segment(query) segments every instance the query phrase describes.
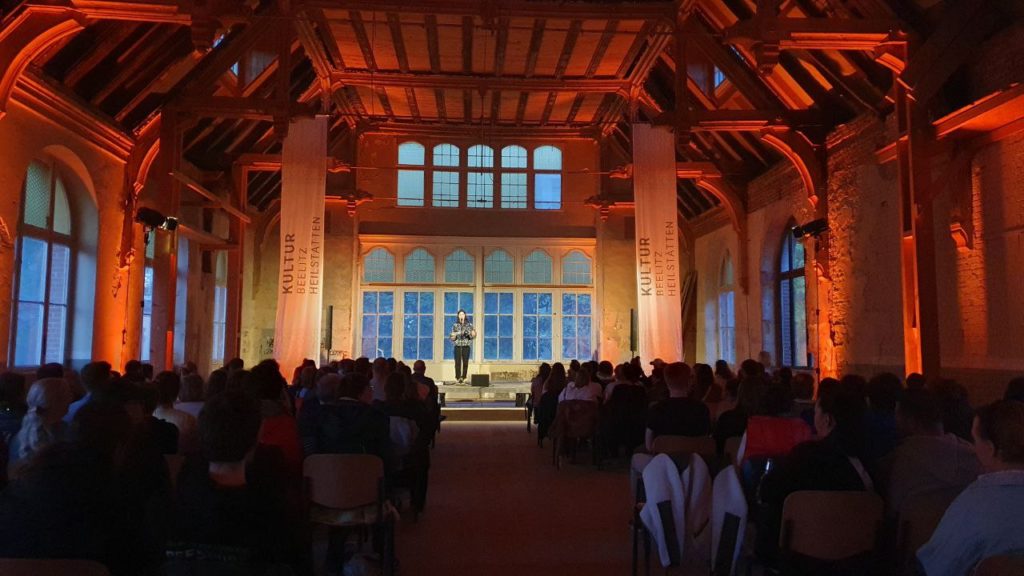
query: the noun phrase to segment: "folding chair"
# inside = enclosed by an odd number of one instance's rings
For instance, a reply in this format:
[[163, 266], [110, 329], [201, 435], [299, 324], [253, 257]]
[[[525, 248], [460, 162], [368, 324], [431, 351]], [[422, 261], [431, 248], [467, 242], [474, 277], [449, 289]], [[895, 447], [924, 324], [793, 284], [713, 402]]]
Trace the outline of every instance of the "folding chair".
[[311, 505], [310, 521], [337, 529], [371, 529], [382, 534], [381, 551], [384, 576], [390, 576], [394, 570], [394, 523], [390, 504], [386, 500], [383, 462], [378, 456], [364, 454], [318, 454], [307, 457], [304, 462], [304, 473], [307, 483], [308, 499]]
[[664, 453], [669, 454], [694, 453], [700, 455], [707, 462], [714, 458], [717, 452], [717, 447], [714, 439], [710, 437], [695, 437], [672, 435], [664, 435], [655, 437], [652, 443], [652, 452], [656, 454]]
[[897, 559], [901, 573], [912, 573], [909, 569], [915, 558], [916, 551], [930, 539], [948, 507], [965, 487], [959, 486], [921, 491], [913, 493], [905, 499], [899, 511], [897, 542]]
[[883, 514], [884, 504], [880, 497], [873, 493], [864, 491], [798, 491], [789, 495], [784, 502], [779, 547], [784, 564], [804, 563], [841, 566], [855, 561], [861, 557], [873, 558], [877, 545]]
[[974, 571], [974, 576], [1019, 576], [1024, 573], [1024, 556], [1018, 555], [1006, 555], [987, 558], [978, 564]]
[[592, 448], [594, 464], [600, 468], [600, 459], [597, 434], [599, 422], [599, 407], [597, 403], [583, 400], [571, 400], [558, 403], [556, 415], [551, 431], [553, 450], [552, 456], [554, 465], [560, 469], [561, 465], [561, 453], [567, 441], [571, 440], [577, 443], [572, 450], [572, 458], [574, 463], [579, 440], [590, 439], [592, 442]]
[[48, 560], [26, 559], [0, 559], [0, 574], [7, 576], [110, 576], [110, 573], [106, 567], [98, 562], [86, 560]]

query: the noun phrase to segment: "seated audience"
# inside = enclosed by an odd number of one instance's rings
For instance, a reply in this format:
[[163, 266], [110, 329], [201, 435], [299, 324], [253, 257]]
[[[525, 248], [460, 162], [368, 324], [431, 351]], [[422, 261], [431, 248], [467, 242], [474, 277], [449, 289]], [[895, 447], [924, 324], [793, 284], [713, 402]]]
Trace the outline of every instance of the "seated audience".
[[720, 359], [715, 362], [714, 372], [716, 383], [724, 390], [726, 383], [736, 377], [730, 367], [728, 362], [722, 359]]
[[600, 384], [592, 381], [590, 372], [585, 367], [581, 367], [576, 370], [573, 382], [565, 388], [559, 396], [559, 402], [575, 400], [580, 400], [594, 402], [600, 402], [603, 394]]
[[595, 372], [595, 379], [605, 388], [613, 381], [614, 375], [613, 364], [609, 361], [606, 360], [599, 363]]
[[536, 413], [536, 409], [544, 392], [544, 385], [551, 372], [551, 365], [545, 362], [540, 365], [537, 375], [531, 381], [531, 388], [530, 397], [527, 405], [529, 413], [529, 417], [533, 418]]
[[866, 431], [868, 445], [866, 457], [874, 461], [888, 454], [895, 446], [898, 441], [895, 410], [902, 390], [900, 380], [896, 375], [889, 373], [882, 373], [873, 377], [867, 384], [868, 408], [866, 414]]
[[70, 389], [65, 380], [61, 378], [45, 378], [32, 383], [26, 398], [27, 410], [18, 433], [12, 437], [9, 447], [8, 470], [13, 474], [21, 462], [26, 461], [41, 450], [64, 439], [66, 430], [64, 418], [67, 413], [71, 398]]
[[[96, 395], [105, 393], [110, 385], [112, 378], [111, 366], [108, 362], [99, 361], [87, 364], [82, 370], [81, 376], [81, 380], [86, 392], [85, 396], [71, 403], [64, 418], [65, 423], [71, 423], [77, 410], [89, 402]], [[61, 376], [55, 376], [63, 379], [63, 370], [61, 370]]]
[[865, 399], [860, 384], [854, 379], [846, 377], [839, 384], [820, 393], [816, 407], [815, 420], [820, 439], [799, 445], [787, 456], [777, 460], [777, 464], [770, 468], [760, 483], [761, 517], [759, 521], [757, 551], [763, 559], [771, 561], [777, 553], [783, 504], [789, 493], [805, 490], [872, 490], [874, 485], [863, 464]]
[[973, 418], [973, 411], [966, 388], [952, 380], [942, 379], [935, 382], [932, 387], [938, 397], [943, 413], [944, 429], [948, 432], [952, 433], [969, 442], [973, 440], [971, 434]]
[[179, 453], [193, 452], [198, 446], [196, 418], [189, 413], [176, 409], [174, 404], [180, 394], [181, 380], [176, 372], [166, 371], [156, 375], [155, 382], [159, 397], [159, 405], [153, 413], [156, 418], [171, 423], [177, 428], [179, 433], [178, 437]]
[[22, 420], [27, 410], [26, 399], [26, 384], [24, 375], [13, 372], [5, 372], [0, 375], [0, 441], [8, 443], [13, 435], [20, 429]]
[[386, 470], [394, 470], [396, 465], [390, 445], [390, 428], [387, 416], [372, 406], [372, 393], [368, 381], [362, 375], [352, 374], [343, 378], [334, 374], [327, 374], [317, 384], [318, 408], [302, 415], [299, 432], [305, 454], [331, 453], [344, 454], [371, 454], [379, 456], [384, 462]]
[[980, 464], [971, 444], [956, 436], [944, 432], [940, 406], [934, 392], [924, 389], [906, 390], [898, 403], [896, 411], [897, 428], [902, 439], [895, 449], [880, 462], [879, 469], [880, 482], [890, 516], [897, 517], [905, 499], [912, 494], [933, 489], [963, 487], [975, 480], [980, 472]]
[[416, 360], [413, 365], [413, 372], [411, 378], [416, 383], [419, 396], [419, 398], [427, 404], [428, 408], [437, 405], [438, 388], [434, 380], [426, 375], [426, 365], [424, 361], [420, 360]]
[[142, 407], [137, 424], [136, 436], [145, 437], [144, 443], [148, 444], [158, 453], [163, 455], [179, 453], [180, 430], [174, 424], [156, 417], [154, 413], [158, 407], [159, 393], [152, 385], [138, 385], [122, 381], [127, 393], [131, 398], [126, 400], [133, 404], [137, 403]]
[[1019, 377], [1013, 379], [1009, 382], [1005, 391], [1004, 398], [1006, 400], [1013, 400], [1021, 402], [1024, 402], [1024, 377]]
[[722, 400], [722, 389], [716, 382], [711, 366], [706, 364], [694, 364], [694, 376], [695, 384], [693, 390], [693, 397], [697, 400], [710, 404], [716, 404]]
[[543, 394], [535, 408], [538, 431], [538, 444], [542, 443], [555, 419], [557, 412], [557, 406], [559, 399], [567, 384], [567, 376], [564, 365], [560, 361], [552, 365], [551, 372], [543, 386]]
[[793, 376], [792, 386], [793, 400], [793, 405], [790, 414], [793, 417], [799, 418], [805, 421], [809, 426], [813, 426], [814, 414], [814, 376], [805, 372], [799, 372]]
[[204, 383], [201, 376], [197, 374], [192, 374], [183, 378], [181, 389], [178, 400], [173, 407], [178, 410], [192, 415], [197, 418], [201, 410], [204, 403]]
[[210, 373], [206, 386], [205, 397], [207, 399], [226, 390], [229, 375], [228, 371], [224, 369], [218, 369]]
[[1024, 403], [1003, 400], [979, 409], [973, 423], [974, 448], [985, 472], [966, 488], [949, 507], [929, 541], [916, 554], [926, 576], [968, 576], [979, 562], [989, 557], [1010, 554], [1021, 554], [1024, 549], [1024, 533], [1021, 529], [1021, 520], [1024, 516]]
[[211, 397], [201, 413], [198, 426], [202, 459], [193, 459], [186, 463], [178, 477], [175, 510], [171, 524], [166, 552], [168, 565], [188, 564], [195, 559], [210, 559], [239, 571], [250, 565], [284, 565], [297, 572], [304, 571], [308, 565], [305, 531], [301, 507], [294, 509], [274, 474], [257, 466], [254, 460], [262, 418], [258, 401], [234, 389]]
[[258, 442], [261, 447], [272, 447], [278, 450], [285, 463], [293, 473], [301, 473], [303, 457], [296, 419], [287, 411], [283, 401], [285, 392], [286, 382], [284, 378], [274, 365], [260, 363], [251, 372], [251, 385], [257, 393], [255, 397], [259, 399], [262, 418], [262, 426]]
[[606, 387], [606, 398], [600, 423], [604, 440], [604, 448], [616, 455], [619, 447], [624, 447], [628, 455], [644, 443], [648, 405], [645, 387], [630, 379], [631, 368], [629, 364], [621, 364], [614, 369], [614, 381]]

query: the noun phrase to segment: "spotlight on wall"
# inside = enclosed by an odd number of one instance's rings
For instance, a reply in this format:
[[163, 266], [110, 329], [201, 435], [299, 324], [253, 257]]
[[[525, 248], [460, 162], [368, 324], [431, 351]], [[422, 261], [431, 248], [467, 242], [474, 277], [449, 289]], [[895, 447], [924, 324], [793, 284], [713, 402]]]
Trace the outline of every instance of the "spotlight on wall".
[[155, 229], [160, 228], [168, 231], [172, 231], [176, 229], [178, 225], [177, 219], [172, 217], [167, 217], [158, 211], [144, 207], [137, 209], [135, 221], [141, 223], [148, 229]]
[[828, 223], [826, 219], [818, 219], [802, 225], [793, 226], [791, 230], [794, 237], [798, 239], [808, 236], [816, 238], [829, 229]]

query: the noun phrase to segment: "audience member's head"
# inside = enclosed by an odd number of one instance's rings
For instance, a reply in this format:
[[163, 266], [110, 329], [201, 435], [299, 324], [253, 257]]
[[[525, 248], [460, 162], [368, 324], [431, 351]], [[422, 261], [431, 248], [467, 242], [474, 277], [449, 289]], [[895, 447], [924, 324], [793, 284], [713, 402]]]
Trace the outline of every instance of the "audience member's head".
[[387, 359], [378, 357], [372, 363], [372, 369], [373, 379], [383, 383], [389, 373], [388, 363]]
[[200, 444], [203, 457], [211, 464], [243, 462], [256, 446], [262, 419], [258, 402], [244, 394], [233, 391], [227, 391], [208, 400], [199, 415], [198, 424]]
[[758, 361], [761, 365], [763, 369], [765, 369], [772, 366], [772, 358], [771, 353], [765, 350], [761, 350], [758, 355]]
[[244, 360], [240, 358], [236, 357], [229, 360], [225, 366], [225, 367], [228, 372], [233, 372], [238, 371], [244, 369]]
[[161, 392], [155, 384], [144, 384], [132, 385], [135, 394], [138, 398], [142, 407], [143, 414], [150, 417], [161, 402]]
[[366, 357], [360, 357], [355, 360], [354, 372], [362, 375], [368, 378], [372, 378], [372, 362]]
[[555, 362], [552, 366], [550, 375], [544, 385], [544, 391], [556, 395], [561, 393], [565, 388], [567, 384], [567, 376], [565, 368], [563, 364], [559, 362]]
[[591, 376], [589, 371], [585, 367], [580, 367], [575, 374], [573, 382], [574, 388], [579, 389], [587, 388], [591, 381]]
[[763, 389], [759, 402], [757, 414], [772, 416], [783, 416], [788, 414], [792, 408], [792, 392], [791, 387], [781, 380], [775, 380]]
[[26, 410], [26, 380], [24, 376], [15, 372], [5, 372], [0, 374], [0, 407], [9, 408], [21, 411]]
[[793, 376], [792, 387], [793, 400], [806, 402], [812, 400], [814, 395], [814, 378], [810, 373], [800, 372]]
[[62, 378], [52, 377], [34, 381], [29, 390], [26, 399], [27, 411], [18, 434], [19, 458], [26, 458], [55, 441], [57, 437], [56, 428], [61, 424], [63, 417], [67, 414], [71, 399], [70, 387]]
[[691, 370], [689, 366], [682, 362], [674, 362], [665, 366], [663, 373], [666, 384], [672, 397], [680, 397], [688, 395], [691, 387]]
[[217, 394], [221, 393], [226, 389], [228, 378], [228, 372], [223, 369], [218, 369], [210, 373], [206, 388], [206, 397], [209, 398]]
[[357, 374], [352, 374], [342, 378], [339, 388], [340, 397], [352, 400], [357, 400], [368, 405], [372, 400], [372, 389], [369, 380], [364, 376]]
[[183, 379], [181, 391], [179, 396], [180, 402], [201, 402], [204, 398], [204, 384], [201, 376], [197, 374], [190, 374]]
[[158, 374], [154, 381], [158, 394], [158, 400], [160, 405], [166, 407], [171, 407], [178, 398], [181, 390], [181, 377], [175, 372], [169, 371], [165, 371]]
[[714, 373], [710, 365], [701, 363], [694, 365], [693, 371], [694, 375], [693, 397], [698, 400], [702, 400], [710, 389], [715, 385], [714, 378]]
[[715, 362], [714, 374], [725, 382], [735, 377], [730, 367], [728, 362], [722, 359], [720, 359]]
[[906, 376], [906, 389], [913, 389], [924, 388], [926, 385], [926, 380], [922, 374], [918, 373], [912, 373]]
[[820, 389], [815, 411], [815, 427], [820, 437], [824, 438], [835, 434], [840, 446], [850, 453], [855, 454], [863, 449], [862, 437], [866, 402], [863, 391], [862, 378], [846, 376], [835, 385]]
[[238, 393], [250, 393], [253, 391], [252, 378], [252, 373], [248, 370], [243, 369], [230, 373], [227, 379], [225, 388], [225, 392]]
[[867, 389], [867, 395], [870, 407], [874, 412], [890, 413], [894, 412], [902, 391], [900, 380], [895, 374], [889, 373], [881, 373], [876, 375], [868, 382]]
[[47, 378], [64, 378], [64, 367], [58, 363], [47, 363], [39, 367], [36, 372], [36, 380], [39, 380]]
[[745, 359], [740, 365], [739, 373], [738, 375], [741, 380], [746, 379], [763, 379], [765, 376], [765, 365], [752, 359]]
[[340, 387], [344, 377], [334, 374], [326, 374], [316, 382], [316, 396], [319, 401], [324, 404], [330, 404], [336, 402], [341, 396], [340, 391]]
[[407, 390], [406, 381], [406, 377], [402, 374], [398, 372], [394, 372], [388, 376], [385, 386], [385, 400], [389, 403], [400, 403], [406, 398]]
[[284, 390], [286, 386], [286, 381], [278, 370], [268, 365], [259, 365], [251, 371], [251, 379], [250, 384], [255, 392], [255, 397], [268, 402], [281, 402]]
[[81, 375], [81, 379], [84, 386], [87, 391], [93, 394], [101, 394], [105, 392], [109, 386], [112, 378], [111, 365], [103, 361], [97, 361], [85, 365], [82, 370]]
[[609, 361], [605, 360], [598, 363], [597, 375], [602, 378], [606, 380], [613, 375], [613, 371], [614, 369], [613, 364]]
[[967, 389], [955, 381], [946, 379], [939, 379], [931, 387], [936, 394], [943, 412], [943, 422], [945, 431], [956, 435], [966, 440], [972, 440], [972, 424], [974, 417], [974, 412], [971, 406]]
[[142, 370], [143, 380], [147, 381], [151, 381], [154, 377], [155, 371], [154, 365], [150, 363], [143, 363], [142, 366]]
[[545, 382], [550, 375], [551, 371], [551, 366], [548, 362], [543, 362], [540, 366], [538, 370], [538, 374], [537, 378], [539, 379], [541, 383]]
[[70, 436], [77, 449], [83, 449], [101, 457], [111, 464], [121, 463], [133, 431], [134, 422], [122, 404], [109, 400], [98, 400], [86, 404], [76, 412], [70, 428]]
[[298, 380], [298, 384], [302, 389], [311, 390], [313, 389], [317, 381], [318, 371], [315, 367], [307, 366], [301, 369]]
[[793, 374], [791, 367], [780, 367], [773, 375], [773, 382], [789, 387], [792, 384]]
[[124, 370], [124, 377], [129, 380], [135, 382], [140, 382], [144, 380], [143, 369], [142, 363], [138, 360], [133, 359], [128, 361], [125, 365]]
[[356, 367], [356, 361], [351, 358], [344, 358], [338, 362], [338, 372], [342, 375], [354, 372]]
[[426, 363], [422, 360], [416, 360], [413, 365], [413, 372], [418, 375], [424, 375], [426, 371]]
[[904, 391], [897, 404], [896, 413], [897, 428], [901, 436], [936, 435], [942, 435], [944, 431], [943, 426], [942, 411], [938, 400], [934, 392], [923, 388]]
[[981, 408], [977, 411], [973, 425], [973, 432], [975, 449], [984, 469], [989, 472], [1013, 469], [1024, 469], [1024, 403], [1011, 400], [1001, 400]]
[[1024, 377], [1018, 377], [1013, 379], [1009, 382], [1005, 391], [1004, 398], [1006, 400], [1013, 400], [1021, 402], [1024, 402]]

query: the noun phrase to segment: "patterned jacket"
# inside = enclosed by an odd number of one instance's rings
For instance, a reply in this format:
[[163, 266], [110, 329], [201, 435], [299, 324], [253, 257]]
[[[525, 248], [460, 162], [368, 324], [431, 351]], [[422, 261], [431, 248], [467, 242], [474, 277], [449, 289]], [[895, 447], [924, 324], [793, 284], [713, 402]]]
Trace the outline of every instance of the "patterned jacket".
[[475, 336], [472, 324], [468, 322], [462, 323], [454, 323], [449, 335], [455, 346], [469, 346]]

